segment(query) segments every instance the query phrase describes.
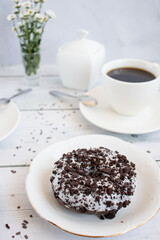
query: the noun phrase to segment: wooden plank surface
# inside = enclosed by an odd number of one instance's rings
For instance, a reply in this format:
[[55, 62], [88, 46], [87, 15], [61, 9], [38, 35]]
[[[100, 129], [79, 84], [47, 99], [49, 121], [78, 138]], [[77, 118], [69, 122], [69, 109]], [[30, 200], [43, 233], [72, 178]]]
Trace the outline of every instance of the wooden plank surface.
[[[53, 89], [69, 92], [77, 95], [82, 93], [80, 92], [63, 88], [55, 67], [52, 68], [48, 67], [42, 78], [41, 85], [33, 88], [33, 92], [20, 97], [14, 100], [21, 111], [21, 120], [16, 130], [7, 138], [0, 142], [0, 187], [1, 191], [0, 196], [0, 240], [9, 240], [14, 235], [15, 239], [25, 239], [24, 235], [28, 235], [29, 239], [36, 240], [64, 240], [77, 240], [83, 238], [71, 235], [62, 231], [41, 219], [34, 211], [31, 206], [26, 195], [25, 188], [25, 180], [29, 170], [29, 166], [36, 154], [48, 146], [58, 141], [64, 140], [75, 136], [87, 134], [105, 134], [117, 137], [137, 145], [153, 157], [160, 165], [160, 130], [154, 133], [139, 135], [129, 135], [114, 133], [96, 127], [83, 118], [79, 110], [78, 103], [71, 99], [60, 99], [51, 96], [47, 93]], [[22, 72], [15, 67], [11, 69], [6, 67], [0, 70], [0, 97], [6, 96], [10, 96], [18, 90], [26, 88], [23, 82]], [[146, 224], [130, 232], [120, 236], [112, 237], [113, 240], [129, 239], [133, 240], [144, 239], [158, 240], [160, 235], [160, 212], [153, 219]], [[21, 227], [23, 220], [30, 221], [26, 230]], [[5, 224], [9, 224], [10, 229], [5, 228]], [[20, 231], [21, 235], [14, 234]], [[16, 208], [20, 205], [20, 209]], [[31, 219], [30, 215], [34, 216]]]

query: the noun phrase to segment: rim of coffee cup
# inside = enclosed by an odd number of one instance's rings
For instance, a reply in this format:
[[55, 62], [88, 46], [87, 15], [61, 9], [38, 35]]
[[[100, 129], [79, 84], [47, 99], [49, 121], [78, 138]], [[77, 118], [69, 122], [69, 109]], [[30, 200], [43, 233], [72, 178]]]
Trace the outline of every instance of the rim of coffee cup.
[[[160, 74], [160, 66], [158, 63], [152, 62], [145, 60], [133, 58], [124, 58], [120, 59], [116, 59], [108, 62], [103, 65], [101, 71], [102, 75], [109, 79], [113, 81], [115, 81], [120, 84], [134, 85], [151, 84], [156, 81], [159, 80]], [[151, 73], [155, 76], [155, 79], [149, 81], [143, 82], [130, 82], [120, 81], [109, 76], [107, 73], [115, 69], [122, 68], [127, 68], [127, 67], [140, 69], [146, 71], [150, 72]], [[141, 66], [134, 66], [133, 62], [134, 63], [141, 64], [145, 65], [143, 67]], [[126, 66], [122, 64], [122, 63], [129, 62], [127, 66], [127, 63]], [[114, 64], [116, 65], [114, 66], [110, 67]], [[120, 63], [123, 65], [121, 67]], [[154, 72], [153, 70], [154, 67]], [[119, 67], [118, 65], [119, 63]], [[146, 68], [145, 66], [146, 64]]]

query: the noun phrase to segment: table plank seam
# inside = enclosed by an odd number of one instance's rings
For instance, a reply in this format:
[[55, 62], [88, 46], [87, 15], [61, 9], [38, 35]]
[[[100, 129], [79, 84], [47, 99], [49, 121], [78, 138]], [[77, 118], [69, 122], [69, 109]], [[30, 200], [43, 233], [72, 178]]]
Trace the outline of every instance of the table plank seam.
[[77, 108], [65, 108], [61, 109], [57, 108], [53, 109], [44, 109], [41, 108], [37, 109], [21, 109], [19, 110], [24, 112], [29, 111], [36, 111], [34, 112], [41, 111], [41, 112], [44, 111], [70, 111], [74, 110], [78, 111], [81, 109]]
[[30, 167], [30, 164], [26, 164], [20, 165], [16, 164], [18, 165], [1, 165], [0, 168], [14, 168], [12, 167], [16, 168], [17, 166], [17, 168], [22, 167]]
[[[20, 78], [24, 77], [24, 75], [0, 75], [0, 78], [10, 78], [15, 77]], [[53, 74], [49, 75], [44, 75], [46, 74], [40, 76], [43, 77], [60, 77], [60, 75], [58, 74], [51, 75]]]
[[[9, 210], [0, 210], [0, 212], [15, 212], [28, 211], [33, 211], [33, 208], [22, 209], [21, 207], [21, 209]], [[18, 195], [17, 193], [16, 195]]]

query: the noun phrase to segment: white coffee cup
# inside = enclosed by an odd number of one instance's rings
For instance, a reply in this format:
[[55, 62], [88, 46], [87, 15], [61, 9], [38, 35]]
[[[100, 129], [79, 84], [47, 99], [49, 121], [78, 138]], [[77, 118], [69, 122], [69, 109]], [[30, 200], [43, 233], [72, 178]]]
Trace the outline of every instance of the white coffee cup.
[[[142, 112], [146, 108], [150, 105], [156, 96], [158, 92], [160, 79], [160, 66], [156, 63], [152, 63], [147, 61], [136, 59], [117, 59], [119, 60], [114, 60], [105, 64], [102, 68], [102, 84], [106, 97], [106, 102], [117, 112], [124, 115], [132, 116]], [[127, 67], [135, 68], [145, 70], [151, 73], [155, 76], [155, 79], [149, 81], [136, 83], [137, 82], [126, 82], [117, 80], [108, 76], [107, 73], [112, 70], [119, 68], [125, 68]]]

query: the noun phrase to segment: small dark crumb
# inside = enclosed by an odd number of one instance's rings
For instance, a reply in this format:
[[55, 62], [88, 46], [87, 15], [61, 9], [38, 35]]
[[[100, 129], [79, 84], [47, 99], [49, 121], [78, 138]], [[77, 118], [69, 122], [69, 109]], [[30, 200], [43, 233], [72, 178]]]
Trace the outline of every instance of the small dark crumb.
[[148, 150], [145, 152], [150, 153], [152, 152]]
[[120, 222], [123, 223], [123, 221]]
[[22, 233], [20, 232], [16, 232], [16, 235], [20, 235]]
[[12, 238], [15, 238], [14, 234], [13, 236], [12, 234]]
[[34, 153], [37, 151], [34, 151], [36, 150], [32, 151]]
[[138, 135], [136, 134], [131, 134], [132, 137], [138, 137]]
[[29, 148], [28, 151], [31, 151], [31, 148]]
[[23, 236], [25, 237], [23, 238], [28, 239], [28, 236], [26, 235]]
[[26, 220], [22, 221], [26, 224], [30, 223]]
[[16, 156], [16, 154], [13, 154], [13, 156]]
[[34, 215], [30, 215], [30, 218], [34, 217], [32, 216]]
[[22, 228], [24, 229], [28, 229], [27, 228], [26, 224], [22, 224]]
[[11, 193], [11, 197], [14, 197], [16, 195], [12, 194]]
[[20, 206], [17, 206], [17, 209], [20, 209]]
[[10, 229], [10, 226], [7, 224], [5, 224], [6, 228], [9, 229]]
[[39, 115], [43, 115], [43, 113], [42, 112], [38, 112]]
[[33, 161], [33, 159], [30, 159], [30, 161]]
[[12, 173], [16, 173], [16, 170], [11, 170]]

